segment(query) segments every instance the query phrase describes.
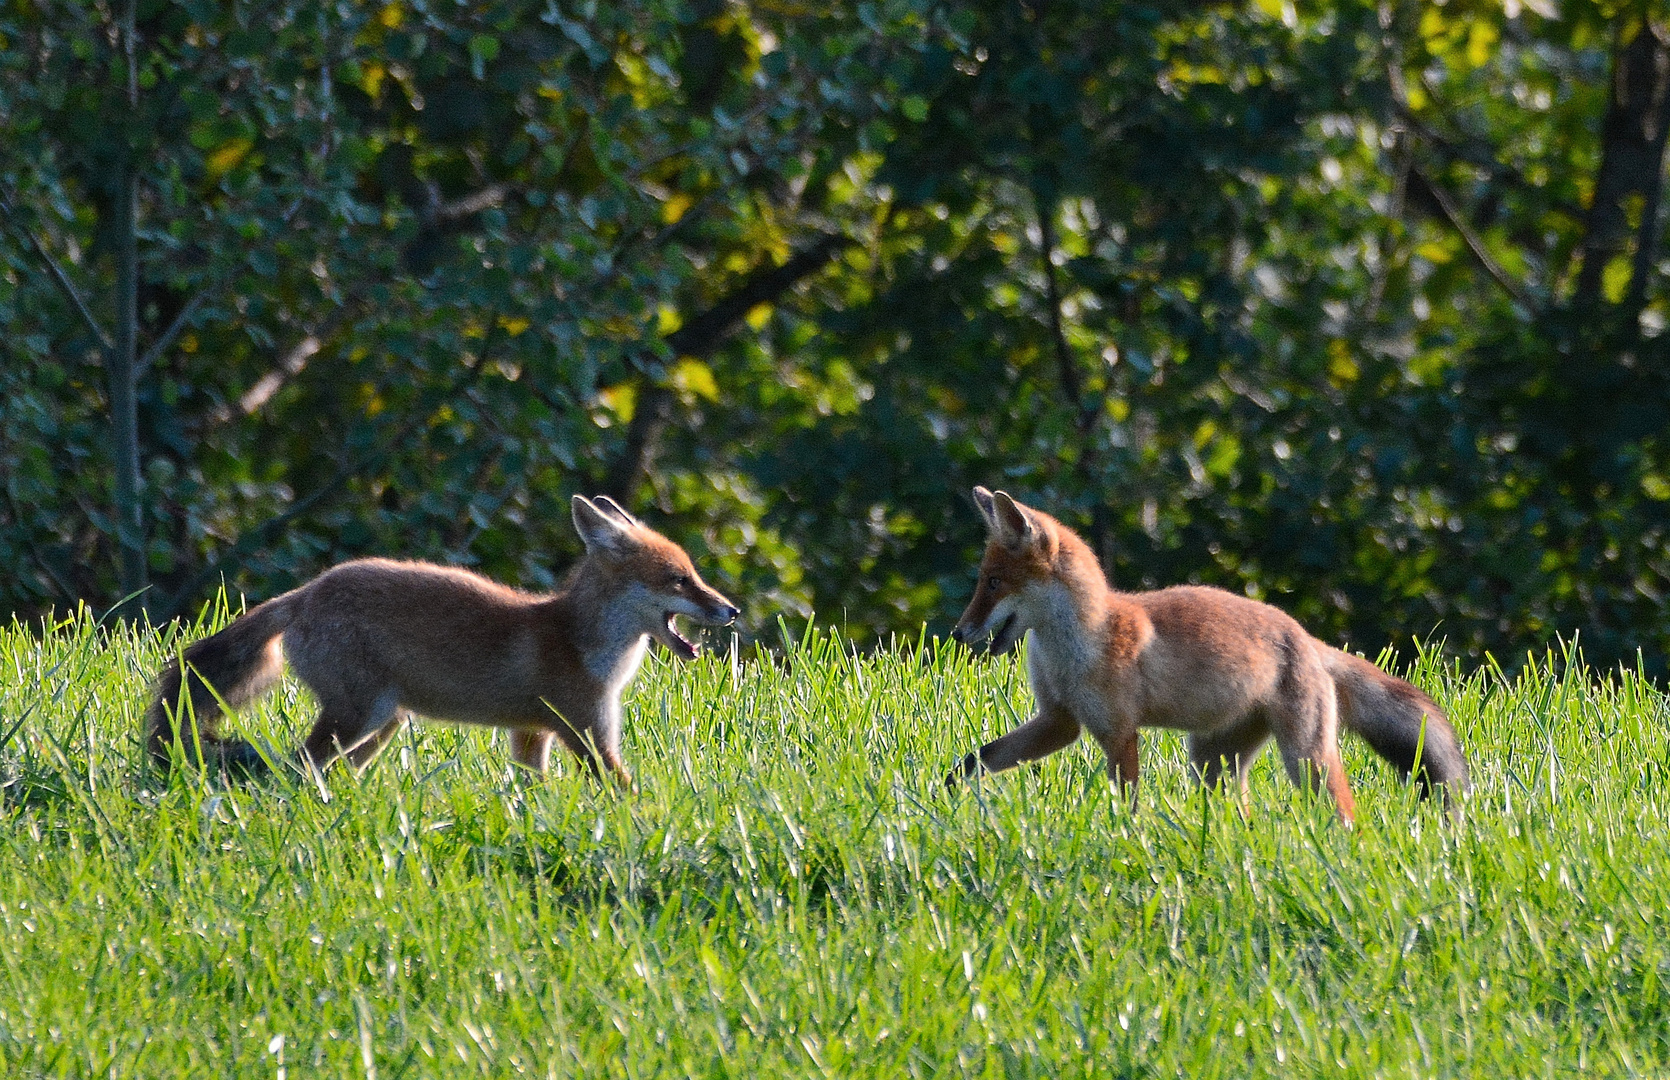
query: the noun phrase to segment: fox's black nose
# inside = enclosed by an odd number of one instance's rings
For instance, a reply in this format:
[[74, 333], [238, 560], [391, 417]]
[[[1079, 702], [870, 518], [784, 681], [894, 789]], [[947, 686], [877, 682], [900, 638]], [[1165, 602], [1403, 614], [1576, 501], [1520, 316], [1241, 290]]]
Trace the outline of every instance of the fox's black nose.
[[737, 607], [726, 604], [720, 606], [719, 613], [721, 620], [721, 625], [728, 625], [733, 622], [740, 613], [740, 611]]
[[960, 623], [952, 629], [951, 634], [952, 639], [960, 643], [964, 641], [967, 635], [963, 625]]

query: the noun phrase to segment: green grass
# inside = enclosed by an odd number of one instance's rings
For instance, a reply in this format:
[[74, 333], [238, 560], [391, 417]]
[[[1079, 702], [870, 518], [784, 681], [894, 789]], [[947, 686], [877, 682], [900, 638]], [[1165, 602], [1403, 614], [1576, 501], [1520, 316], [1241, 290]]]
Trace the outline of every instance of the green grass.
[[[633, 1076], [1435, 1076], [1654, 1075], [1670, 1067], [1667, 699], [1632, 675], [1594, 673], [1554, 656], [1511, 680], [1420, 659], [1413, 676], [1452, 711], [1477, 781], [1464, 824], [1448, 827], [1353, 741], [1345, 747], [1361, 814], [1355, 832], [1332, 825], [1327, 805], [1296, 797], [1269, 753], [1254, 771], [1251, 820], [1190, 785], [1178, 736], [1145, 734], [1140, 804], [1134, 814], [1108, 789], [1099, 752], [1088, 743], [949, 799], [938, 782], [956, 758], [1026, 714], [1025, 678], [1013, 661], [975, 661], [958, 649], [855, 658], [832, 638], [816, 635], [773, 663], [650, 661], [628, 699], [626, 752], [643, 789], [632, 797], [591, 783], [568, 762], [540, 784], [512, 777], [502, 738], [433, 724], [414, 728], [362, 779], [333, 773], [325, 790], [285, 778], [234, 787], [181, 775], [168, 784], [142, 766], [137, 730], [147, 682], [172, 643], [155, 635], [101, 631], [86, 620], [0, 634], [0, 1076], [134, 1076]], [[307, 697], [290, 684], [233, 725], [287, 750], [309, 718]]]

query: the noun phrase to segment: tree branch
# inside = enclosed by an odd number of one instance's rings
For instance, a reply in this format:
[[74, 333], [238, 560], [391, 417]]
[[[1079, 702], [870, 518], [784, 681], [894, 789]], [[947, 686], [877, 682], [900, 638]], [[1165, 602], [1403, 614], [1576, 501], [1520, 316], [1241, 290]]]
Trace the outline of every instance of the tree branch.
[[1372, 273], [1369, 294], [1363, 307], [1356, 317], [1357, 336], [1362, 336], [1362, 330], [1374, 322], [1382, 305], [1393, 262], [1386, 254], [1394, 247], [1391, 223], [1401, 223], [1405, 210], [1409, 177], [1413, 166], [1412, 140], [1408, 131], [1398, 132], [1396, 144], [1399, 150], [1388, 212], [1382, 220], [1386, 223], [1380, 242], [1380, 256]]
[[1449, 224], [1461, 237], [1477, 262], [1507, 295], [1527, 314], [1536, 314], [1538, 307], [1488, 251], [1482, 240], [1460, 213], [1448, 193], [1418, 169], [1412, 168], [1410, 175], [1424, 187]]
[[1074, 415], [1075, 425], [1082, 435], [1095, 423], [1096, 409], [1087, 409], [1083, 399], [1083, 386], [1076, 358], [1066, 337], [1062, 309], [1062, 299], [1058, 270], [1053, 261], [1056, 239], [1054, 220], [1054, 206], [1047, 203], [1041, 193], [1034, 190], [1035, 211], [1040, 229], [1040, 261], [1045, 283], [1048, 324], [1063, 392]]
[[[1486, 272], [1525, 313], [1534, 314], [1538, 310], [1529, 297], [1491, 255], [1482, 240], [1460, 213], [1447, 192], [1415, 166], [1411, 155], [1407, 170], [1400, 178], [1400, 198], [1407, 199], [1408, 182], [1412, 180], [1428, 195], [1450, 225], [1462, 238], [1475, 259]], [[1392, 57], [1386, 64], [1387, 82], [1394, 108], [1399, 117], [1412, 129], [1440, 145], [1448, 147], [1449, 143], [1425, 125], [1409, 106], [1401, 63]], [[1390, 32], [1391, 9], [1382, 7], [1381, 18], [1383, 28]], [[1496, 166], [1485, 166], [1494, 170]]]
[[[164, 331], [146, 350], [137, 363], [136, 377], [143, 377], [154, 363], [170, 348], [203, 303], [220, 288], [224, 278], [217, 275], [201, 286]], [[304, 203], [299, 197], [284, 211], [280, 218], [283, 225], [288, 226]]]
[[263, 375], [239, 399], [237, 409], [245, 416], [253, 415], [291, 378], [300, 373], [306, 366], [308, 361], [322, 349], [322, 343], [319, 333], [329, 334], [332, 320], [328, 319], [325, 327], [309, 333], [281, 358], [275, 369]]
[[[736, 288], [663, 339], [674, 356], [705, 357], [717, 349], [753, 307], [770, 302], [821, 269], [856, 241], [841, 234], [825, 234], [781, 265], [757, 268]], [[622, 450], [609, 466], [603, 490], [627, 505], [649, 470], [661, 438], [671, 418], [675, 397], [671, 389], [658, 383], [643, 386]]]
[[469, 217], [501, 204], [512, 191], [511, 185], [503, 183], [492, 183], [480, 190], [449, 202], [441, 200], [438, 187], [430, 185], [430, 204], [420, 212], [420, 217], [428, 222], [441, 221], [454, 221]]
[[[1077, 358], [1066, 336], [1062, 292], [1053, 255], [1057, 245], [1054, 216], [1059, 202], [1046, 196], [1044, 182], [1035, 175], [1033, 185], [1034, 208], [1040, 231], [1040, 258], [1045, 284], [1048, 324], [1063, 392], [1078, 436], [1078, 455], [1073, 468], [1085, 490], [1090, 490], [1094, 483], [1094, 471], [1099, 454], [1093, 435], [1107, 395], [1105, 384], [1101, 402], [1086, 402]], [[1112, 563], [1108, 510], [1100, 499], [1091, 503], [1089, 535], [1093, 550], [1107, 565]]]
[[0, 485], [0, 495], [5, 501], [12, 524], [31, 557], [58, 591], [58, 600], [63, 603], [66, 609], [74, 609], [81, 594], [65, 580], [58, 570], [38, 547], [31, 531], [24, 526], [31, 519], [20, 512], [9, 485]]
[[[117, 543], [120, 589], [124, 597], [136, 597], [139, 611], [149, 607], [143, 454], [139, 436], [137, 402], [140, 265], [138, 248], [139, 162], [126, 134], [117, 139], [117, 165], [111, 183], [114, 206], [115, 301], [114, 344], [103, 356], [109, 388], [114, 474], [114, 538]], [[139, 96], [137, 34], [137, 0], [125, 0], [118, 23], [126, 65], [128, 118], [137, 122]]]
[[350, 297], [343, 300], [317, 325], [280, 358], [274, 369], [261, 376], [239, 399], [236, 406], [221, 405], [210, 415], [210, 423], [218, 425], [234, 418], [234, 413], [249, 416], [260, 410], [289, 380], [304, 370], [311, 358], [323, 348], [323, 344], [348, 318]]
[[35, 234], [16, 218], [13, 204], [0, 192], [0, 211], [15, 230], [21, 233], [49, 271], [49, 276], [80, 316], [103, 350], [107, 352], [115, 346], [111, 336], [99, 323], [69, 277]]
[[703, 357], [711, 354], [754, 307], [775, 300], [803, 280], [820, 270], [844, 250], [856, 244], [851, 238], [838, 234], [825, 234], [805, 249], [794, 254], [781, 265], [756, 269], [733, 291], [667, 336], [666, 343], [676, 356]]
[[1586, 214], [1580, 206], [1557, 198], [1551, 198], [1548, 192], [1534, 184], [1517, 168], [1501, 159], [1494, 148], [1477, 140], [1470, 140], [1464, 143], [1439, 131], [1420, 117], [1401, 99], [1393, 102], [1398, 119], [1410, 131], [1437, 149], [1441, 155], [1452, 161], [1458, 161], [1482, 170], [1487, 173], [1492, 181], [1502, 181], [1521, 191], [1546, 199], [1554, 210], [1574, 220], [1582, 220]]
[[207, 298], [210, 290], [206, 287], [198, 291], [176, 316], [165, 330], [146, 350], [137, 363], [136, 378], [142, 378], [149, 369], [174, 342], [197, 310]]

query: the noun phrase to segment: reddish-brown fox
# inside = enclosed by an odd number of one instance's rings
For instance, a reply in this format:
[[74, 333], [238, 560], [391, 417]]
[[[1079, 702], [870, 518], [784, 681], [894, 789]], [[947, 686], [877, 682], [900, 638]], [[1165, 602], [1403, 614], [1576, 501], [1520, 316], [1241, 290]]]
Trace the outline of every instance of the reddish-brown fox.
[[178, 746], [187, 758], [254, 771], [263, 763], [251, 745], [216, 735], [221, 705], [242, 706], [270, 688], [280, 677], [284, 658], [320, 701], [320, 715], [299, 753], [303, 766], [323, 769], [340, 757], [363, 769], [398, 731], [410, 712], [438, 720], [507, 728], [515, 761], [542, 774], [554, 735], [599, 776], [605, 765], [627, 787], [632, 779], [620, 756], [620, 694], [637, 672], [651, 636], [681, 658], [692, 659], [699, 649], [675, 630], [676, 615], [707, 624], [730, 624], [739, 610], [702, 580], [684, 551], [606, 498], [573, 497], [573, 521], [588, 550], [555, 594], [526, 594], [463, 570], [416, 562], [364, 559], [336, 566], [302, 587], [259, 605], [220, 632], [189, 647], [161, 672], [147, 719], [149, 752], [166, 767]]
[[1339, 757], [1337, 727], [1358, 733], [1406, 778], [1413, 771], [1424, 795], [1437, 784], [1453, 814], [1469, 780], [1465, 757], [1444, 711], [1417, 688], [1310, 636], [1291, 617], [1271, 606], [1215, 588], [1185, 586], [1144, 593], [1121, 593], [1111, 588], [1090, 548], [1062, 523], [1007, 496], [975, 487], [974, 499], [989, 528], [989, 540], [972, 600], [952, 633], [956, 640], [974, 645], [990, 637], [992, 653], [1002, 655], [1031, 633], [1027, 665], [1039, 712], [1027, 723], [971, 754], [946, 778], [948, 786], [982, 771], [998, 771], [1056, 752], [1088, 731], [1105, 751], [1110, 775], [1133, 794], [1138, 775], [1138, 729], [1145, 726], [1186, 730], [1196, 775], [1207, 785], [1238, 780], [1245, 801], [1247, 769], [1267, 740], [1274, 738], [1290, 778], [1304, 789], [1325, 788], [1346, 823], [1354, 818], [1354, 799]]

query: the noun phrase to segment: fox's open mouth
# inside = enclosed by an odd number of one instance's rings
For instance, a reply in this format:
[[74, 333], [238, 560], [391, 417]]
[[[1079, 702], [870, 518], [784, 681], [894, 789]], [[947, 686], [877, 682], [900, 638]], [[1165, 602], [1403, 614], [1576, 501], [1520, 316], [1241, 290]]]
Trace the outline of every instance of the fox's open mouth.
[[676, 612], [667, 611], [664, 617], [666, 634], [663, 641], [674, 653], [687, 660], [695, 658], [699, 651], [699, 645], [684, 638], [677, 630], [675, 626]]
[[992, 635], [990, 640], [989, 651], [991, 655], [998, 656], [1005, 655], [1018, 639], [1010, 639], [1009, 635], [1018, 617], [1018, 612], [1012, 614], [999, 625]]

